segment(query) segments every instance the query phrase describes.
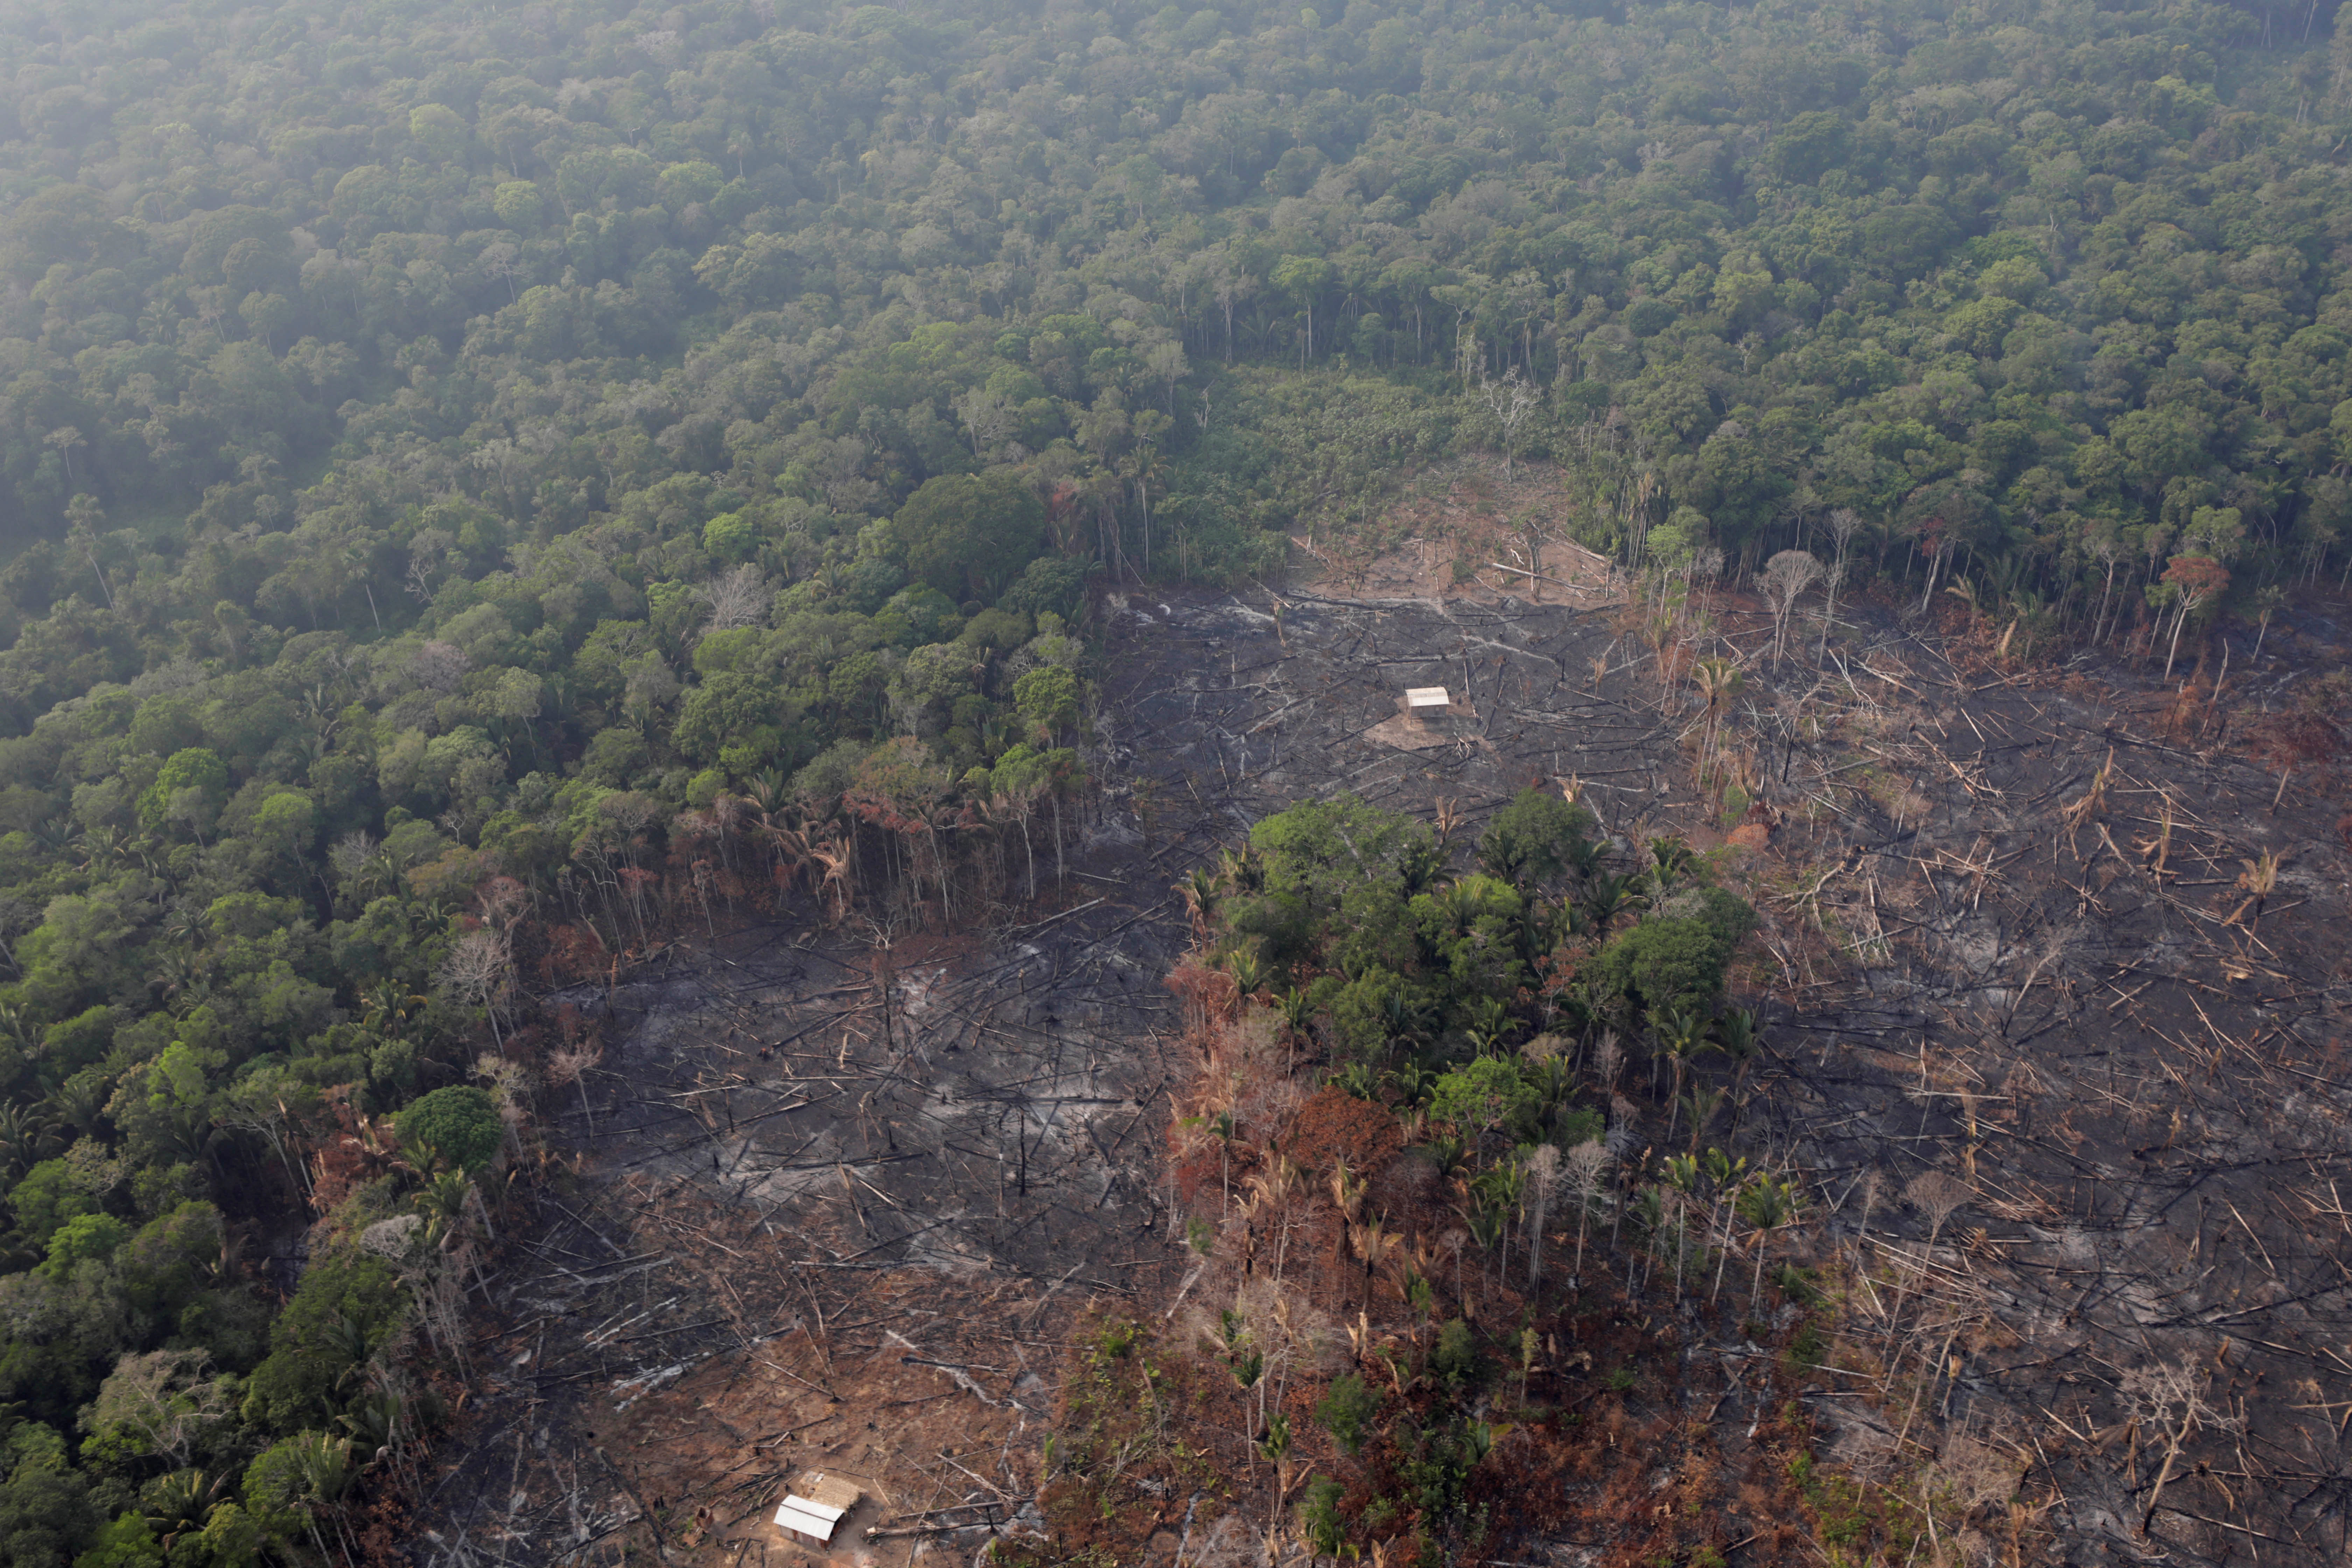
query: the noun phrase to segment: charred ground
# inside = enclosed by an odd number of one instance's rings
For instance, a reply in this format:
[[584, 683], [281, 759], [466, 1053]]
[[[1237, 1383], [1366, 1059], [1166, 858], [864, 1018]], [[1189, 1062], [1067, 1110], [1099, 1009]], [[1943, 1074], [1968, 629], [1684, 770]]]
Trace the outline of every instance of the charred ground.
[[[1234, 1286], [1179, 1239], [1255, 1158], [1240, 1138], [1215, 1185], [1169, 1159], [1168, 1133], [1199, 1062], [1162, 981], [1189, 943], [1171, 880], [1282, 805], [1342, 792], [1424, 816], [1451, 801], [1474, 822], [1528, 783], [1575, 779], [1608, 832], [1631, 846], [1668, 831], [1722, 850], [1720, 873], [1765, 915], [1737, 987], [1767, 1017], [1764, 1059], [1709, 1139], [1802, 1175], [1807, 1201], [1788, 1255], [1813, 1282], [1769, 1320], [1589, 1290], [1574, 1303], [1478, 1291], [1488, 1324], [1540, 1315], [1547, 1338], [1520, 1400], [1583, 1415], [1582, 1435], [1522, 1479], [1548, 1500], [1496, 1512], [1496, 1555], [1520, 1562], [1786, 1560], [1905, 1543], [2032, 1560], [2336, 1561], [2352, 1498], [2347, 1109], [2347, 855], [2329, 704], [2343, 701], [2339, 630], [2316, 608], [2214, 643], [2169, 682], [2105, 658], [2041, 666], [1996, 655], [1997, 628], [1862, 605], [1825, 648], [1770, 660], [1763, 607], [1727, 595], [1707, 607], [1706, 635], [1748, 670], [1702, 795], [1685, 642], [1649, 640], [1637, 610], [1601, 593], [1513, 599], [1470, 580], [1462, 593], [1368, 600], [1330, 591], [1115, 601], [1107, 608], [1096, 818], [1074, 832], [1056, 900], [1013, 926], [948, 939], [777, 926], [681, 948], [662, 970], [578, 1004], [602, 1013], [606, 1058], [561, 1111], [564, 1173], [520, 1203], [478, 1353], [486, 1390], [430, 1504], [425, 1561], [795, 1560], [766, 1516], [795, 1470], [848, 1472], [869, 1492], [839, 1551], [969, 1555], [999, 1533], [1042, 1559], [1250, 1561], [1297, 1489], [1240, 1437], [1178, 1305]], [[1103, 1417], [1105, 1325], [1195, 1391], [1162, 1474], [1135, 1462], [1125, 1494], [1080, 1489], [1103, 1518], [1074, 1534], [1069, 1446]], [[1450, 686], [1464, 710], [1421, 734], [1395, 725], [1402, 687]], [[1305, 1286], [1334, 1325], [1356, 1307], [1344, 1268]], [[1364, 1326], [1412, 1341], [1412, 1313], [1385, 1284]], [[1300, 1464], [1347, 1473], [1300, 1408]], [[1438, 1225], [1445, 1196], [1401, 1182], [1397, 1210]], [[1663, 1142], [1666, 1107], [1637, 1097], [1637, 1129]]]

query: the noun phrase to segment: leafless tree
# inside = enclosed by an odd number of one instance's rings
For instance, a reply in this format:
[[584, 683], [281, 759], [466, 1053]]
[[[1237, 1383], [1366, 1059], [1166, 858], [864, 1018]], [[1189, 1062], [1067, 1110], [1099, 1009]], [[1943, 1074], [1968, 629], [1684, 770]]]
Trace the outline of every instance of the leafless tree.
[[1931, 1226], [1928, 1247], [1932, 1249], [1942, 1226], [1957, 1210], [1967, 1204], [1973, 1195], [1971, 1190], [1962, 1182], [1942, 1171], [1928, 1171], [1915, 1178], [1906, 1187], [1906, 1197], [1913, 1205], [1930, 1215]]
[[1528, 1202], [1529, 1217], [1528, 1277], [1530, 1289], [1536, 1288], [1540, 1279], [1542, 1249], [1549, 1206], [1561, 1177], [1561, 1159], [1559, 1148], [1549, 1142], [1539, 1145], [1528, 1160]]
[[646, 658], [637, 663], [629, 675], [624, 689], [624, 706], [644, 725], [650, 725], [656, 710], [679, 694], [682, 686], [676, 673], [667, 662], [659, 658]]
[[465, 653], [451, 643], [431, 639], [423, 644], [410, 658], [409, 672], [420, 688], [446, 697], [457, 691], [460, 681], [471, 666]]
[[467, 932], [454, 944], [441, 964], [438, 978], [446, 987], [464, 1000], [485, 1007], [500, 1051], [504, 1051], [499, 1015], [509, 984], [511, 958], [501, 935], [487, 927]]
[[1774, 616], [1776, 668], [1780, 658], [1788, 619], [1797, 600], [1822, 576], [1823, 568], [1817, 557], [1802, 550], [1785, 550], [1773, 554], [1758, 581]]
[[506, 281], [509, 285], [511, 303], [519, 298], [515, 287], [516, 278], [529, 275], [529, 268], [521, 264], [520, 247], [509, 243], [499, 242], [485, 247], [478, 259], [483, 270], [487, 275]]
[[1880, 1167], [1874, 1165], [1861, 1177], [1860, 1187], [1864, 1202], [1859, 1226], [1858, 1242], [1866, 1243], [1869, 1221], [1881, 1194], [1883, 1184], [1883, 1173]]
[[1824, 616], [1820, 657], [1825, 657], [1826, 639], [1835, 616], [1835, 595], [1846, 574], [1850, 545], [1862, 525], [1862, 518], [1850, 508], [1836, 508], [1830, 513], [1826, 525], [1836, 544], [1835, 559], [1827, 572], [1828, 604]]
[[[533, 1088], [532, 1075], [523, 1064], [501, 1054], [481, 1053], [478, 1057], [474, 1072], [488, 1085], [506, 1134], [509, 1152], [520, 1155], [523, 1149], [522, 1131], [529, 1121], [529, 1099]], [[478, 1188], [470, 1188], [486, 1234], [492, 1233], [487, 1208], [483, 1207]]]
[[709, 618], [701, 629], [702, 636], [758, 625], [765, 618], [769, 598], [766, 579], [756, 564], [746, 563], [728, 573], [713, 578], [696, 591], [709, 608]]
[[1694, 551], [1687, 571], [1687, 580], [1692, 588], [1703, 593], [1711, 587], [1721, 576], [1726, 565], [1725, 552], [1715, 546], [1706, 546]]
[[377, 840], [364, 830], [355, 830], [338, 839], [329, 849], [329, 859], [338, 874], [349, 879], [356, 878], [374, 856], [378, 847]]
[[1541, 394], [1516, 367], [1497, 382], [1481, 376], [1480, 392], [1482, 400], [1502, 426], [1507, 477], [1512, 473], [1516, 435], [1540, 405]]
[[545, 1078], [551, 1087], [576, 1086], [591, 1140], [594, 1137], [593, 1111], [585, 1089], [585, 1075], [602, 1061], [602, 1047], [593, 1042], [583, 1042], [578, 1048], [551, 1051], [545, 1061]]
[[989, 451], [1015, 435], [1020, 428], [1018, 413], [1001, 398], [983, 388], [973, 388], [954, 401], [954, 408], [964, 424], [976, 457], [985, 458]]
[[1580, 1282], [1581, 1256], [1591, 1202], [1601, 1190], [1603, 1173], [1609, 1165], [1609, 1154], [1603, 1143], [1597, 1140], [1582, 1142], [1569, 1151], [1565, 1163], [1565, 1177], [1577, 1203], [1579, 1222], [1577, 1258], [1571, 1273], [1571, 1286]]
[[1616, 1077], [1622, 1064], [1623, 1053], [1613, 1031], [1606, 1031], [1594, 1054], [1594, 1070], [1601, 1088], [1605, 1091], [1613, 1089]]
[[97, 1398], [85, 1417], [85, 1428], [94, 1434], [110, 1429], [134, 1434], [154, 1453], [168, 1459], [174, 1468], [186, 1468], [205, 1428], [230, 1415], [229, 1397], [218, 1382], [206, 1376], [210, 1353], [203, 1350], [165, 1350], [123, 1355], [101, 1385]]
[[436, 574], [446, 569], [448, 553], [455, 547], [456, 538], [445, 530], [425, 527], [413, 535], [410, 542], [411, 559], [404, 579], [407, 591], [422, 601], [432, 598], [434, 579]]
[[[1914, 1178], [1905, 1187], [1905, 1197], [1913, 1206], [1928, 1215], [1932, 1225], [1927, 1248], [1931, 1254], [1944, 1223], [1974, 1195], [1967, 1185], [1945, 1172], [1931, 1169]], [[1908, 1280], [1907, 1274], [1898, 1284], [1895, 1306], [1888, 1319], [1891, 1326], [1899, 1313]]]
[[2127, 1371], [2120, 1386], [2133, 1422], [2144, 1421], [2158, 1429], [2166, 1449], [2149, 1494], [2141, 1526], [2143, 1539], [2150, 1533], [2162, 1494], [2172, 1475], [2183, 1447], [2200, 1426], [2236, 1431], [2242, 1424], [2239, 1418], [2208, 1403], [2205, 1396], [2211, 1374], [2192, 1357], [2178, 1362], [2161, 1362]]

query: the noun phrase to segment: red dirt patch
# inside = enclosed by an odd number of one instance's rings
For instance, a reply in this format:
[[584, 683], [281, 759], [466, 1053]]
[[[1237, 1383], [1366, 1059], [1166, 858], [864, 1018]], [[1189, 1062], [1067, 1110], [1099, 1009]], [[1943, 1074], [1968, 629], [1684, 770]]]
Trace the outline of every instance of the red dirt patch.
[[2334, 760], [2342, 747], [2342, 735], [2336, 727], [2317, 714], [2306, 710], [2273, 714], [2252, 725], [2247, 732], [2248, 752], [2276, 767], [2295, 766]]
[[1384, 1108], [1326, 1084], [1301, 1103], [1292, 1123], [1286, 1153], [1302, 1168], [1318, 1176], [1329, 1171], [1338, 1158], [1344, 1157], [1352, 1171], [1366, 1176], [1395, 1157], [1402, 1147], [1402, 1135], [1395, 1115]]

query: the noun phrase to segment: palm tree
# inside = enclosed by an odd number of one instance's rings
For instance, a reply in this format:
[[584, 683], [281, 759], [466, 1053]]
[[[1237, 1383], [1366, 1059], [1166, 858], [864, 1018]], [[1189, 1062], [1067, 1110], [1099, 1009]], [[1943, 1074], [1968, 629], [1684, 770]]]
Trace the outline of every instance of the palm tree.
[[1655, 895], [1662, 899], [1689, 873], [1696, 858], [1686, 841], [1678, 836], [1667, 836], [1650, 839], [1649, 846], [1654, 864], [1650, 875]]
[[1415, 999], [1401, 987], [1388, 991], [1382, 1004], [1384, 1029], [1392, 1043], [1418, 1044], [1427, 1037], [1431, 1024], [1431, 1010], [1427, 1004]]
[[209, 1479], [202, 1469], [184, 1469], [163, 1478], [150, 1489], [146, 1521], [167, 1552], [182, 1536], [201, 1533], [215, 1508], [221, 1503], [226, 1491], [226, 1475]]
[[1706, 1016], [1695, 1006], [1678, 1005], [1651, 1011], [1648, 1022], [1663, 1055], [1671, 1063], [1674, 1105], [1670, 1113], [1669, 1137], [1678, 1118], [1685, 1080], [1691, 1062], [1699, 1055], [1717, 1048], [1716, 1042], [1708, 1037]]
[[53, 1123], [36, 1109], [17, 1103], [0, 1105], [0, 1176], [13, 1177], [37, 1162], [56, 1145]]
[[1675, 1196], [1674, 1205], [1677, 1223], [1677, 1237], [1675, 1255], [1675, 1299], [1678, 1304], [1687, 1250], [1687, 1219], [1690, 1209], [1695, 1205], [1700, 1183], [1700, 1164], [1692, 1154], [1670, 1155], [1664, 1163], [1664, 1173]]
[[329, 1312], [320, 1327], [320, 1337], [324, 1348], [346, 1364], [334, 1381], [339, 1389], [356, 1378], [363, 1377], [368, 1371], [373, 1347], [364, 1327], [355, 1322], [340, 1311]]
[[1604, 933], [1617, 916], [1639, 905], [1643, 899], [1633, 876], [1602, 872], [1591, 878], [1587, 889], [1586, 907], [1591, 917], [1596, 933]]
[[444, 1170], [421, 1187], [417, 1194], [418, 1208], [427, 1216], [429, 1238], [441, 1245], [444, 1251], [453, 1250], [465, 1240], [469, 1209], [488, 1230], [487, 1211], [473, 1183], [462, 1172]]
[[291, 1440], [292, 1450], [304, 1489], [303, 1506], [313, 1542], [323, 1561], [327, 1555], [315, 1526], [318, 1514], [324, 1513], [331, 1520], [347, 1563], [351, 1561], [350, 1546], [343, 1534], [341, 1502], [354, 1477], [352, 1442], [318, 1431], [304, 1431]]
[[1255, 952], [1237, 948], [1224, 956], [1223, 966], [1234, 978], [1237, 986], [1237, 1000], [1246, 1000], [1265, 986], [1266, 977], [1264, 964]]
[[1225, 1361], [1244, 1397], [1244, 1421], [1242, 1436], [1247, 1444], [1252, 1423], [1247, 1395], [1253, 1388], [1261, 1388], [1267, 1362], [1263, 1351], [1252, 1344], [1249, 1322], [1238, 1307], [1219, 1310], [1219, 1331], [1225, 1354]]
[[1481, 997], [1474, 1006], [1472, 1021], [1465, 1032], [1478, 1057], [1503, 1055], [1503, 1042], [1513, 1023], [1504, 1004], [1493, 997]]
[[1744, 685], [1744, 676], [1735, 662], [1719, 658], [1698, 660], [1693, 670], [1693, 679], [1705, 700], [1705, 731], [1698, 770], [1703, 780], [1706, 776], [1721, 710]]
[[1364, 1268], [1364, 1310], [1368, 1312], [1371, 1303], [1375, 1269], [1403, 1246], [1402, 1238], [1387, 1231], [1381, 1220], [1377, 1219], [1354, 1228], [1352, 1239], [1353, 1247]]
[[1438, 830], [1436, 847], [1441, 863], [1450, 858], [1453, 841], [1464, 820], [1464, 815], [1459, 809], [1458, 798], [1439, 796], [1435, 803], [1434, 822]]
[[1229, 848], [1220, 849], [1217, 876], [1224, 890], [1230, 893], [1254, 893], [1263, 889], [1264, 869], [1253, 847], [1245, 846], [1238, 852]]
[[1265, 1169], [1248, 1180], [1255, 1205], [1279, 1216], [1276, 1275], [1277, 1285], [1282, 1278], [1286, 1250], [1287, 1232], [1290, 1226], [1290, 1200], [1305, 1186], [1305, 1173], [1286, 1155], [1276, 1151]]
[[1654, 1240], [1663, 1226], [1666, 1207], [1665, 1189], [1656, 1185], [1643, 1186], [1630, 1204], [1620, 1204], [1620, 1218], [1630, 1215], [1634, 1229], [1652, 1243], [1650, 1247], [1629, 1250], [1628, 1293], [1633, 1292], [1635, 1268], [1643, 1251], [1654, 1252]]
[[362, 994], [362, 1028], [385, 1038], [401, 1036], [407, 1020], [429, 1004], [426, 996], [409, 993], [394, 982], [383, 981]]
[[1147, 440], [1120, 467], [1122, 474], [1133, 487], [1142, 528], [1143, 566], [1146, 573], [1150, 570], [1151, 538], [1150, 499], [1155, 490], [1165, 491], [1168, 469], [1157, 445]]
[[2242, 869], [2237, 887], [2250, 895], [2228, 919], [2231, 924], [2245, 917], [2251, 910], [2252, 919], [2247, 922], [2249, 930], [2261, 917], [2268, 898], [2275, 891], [2279, 879], [2281, 858], [2276, 851], [2265, 850], [2254, 860], [2240, 860]]
[[1180, 1119], [1179, 1125], [1187, 1131], [1203, 1131], [1219, 1141], [1221, 1151], [1221, 1215], [1230, 1213], [1230, 1149], [1237, 1128], [1233, 1110], [1227, 1107]]
[[1752, 1060], [1760, 1047], [1758, 1015], [1752, 1009], [1730, 1008], [1714, 1021], [1712, 1030], [1717, 1047], [1735, 1063], [1734, 1093], [1742, 1088]]
[[1760, 1294], [1760, 1279], [1769, 1237], [1773, 1230], [1794, 1221], [1799, 1212], [1800, 1193], [1795, 1182], [1760, 1177], [1743, 1192], [1735, 1205], [1738, 1214], [1756, 1229], [1756, 1259], [1751, 1283], [1751, 1301]]
[[1358, 1220], [1366, 1184], [1360, 1177], [1356, 1176], [1343, 1156], [1336, 1159], [1329, 1181], [1334, 1205], [1345, 1223], [1351, 1226]]
[[1308, 1040], [1314, 1008], [1310, 996], [1305, 990], [1294, 985], [1288, 989], [1276, 999], [1277, 1007], [1284, 1021], [1290, 1044], [1294, 1047]]
[[160, 993], [166, 1010], [175, 1016], [182, 1016], [208, 987], [211, 968], [190, 953], [183, 952], [166, 952], [155, 961], [152, 983]]
[[1481, 1210], [1490, 1209], [1498, 1220], [1495, 1243], [1499, 1245], [1498, 1271], [1506, 1261], [1511, 1217], [1521, 1210], [1529, 1178], [1529, 1168], [1516, 1158], [1507, 1158], [1475, 1178], [1471, 1187]]
[[[1733, 1159], [1721, 1149], [1710, 1147], [1698, 1162], [1711, 1191], [1709, 1227], [1713, 1229], [1722, 1205], [1727, 1201], [1734, 1201], [1745, 1175], [1747, 1162], [1744, 1157]], [[1726, 1224], [1723, 1246], [1719, 1255], [1717, 1275], [1710, 1298], [1710, 1307], [1719, 1296], [1720, 1288], [1730, 1250], [1728, 1227]]]
[[1286, 1459], [1292, 1447], [1291, 1426], [1286, 1415], [1277, 1412], [1268, 1419], [1265, 1436], [1255, 1445], [1257, 1453], [1273, 1466], [1275, 1473], [1275, 1493], [1267, 1536], [1269, 1560], [1274, 1560], [1282, 1507], [1286, 1499], [1287, 1474]]
[[338, 1421], [351, 1435], [350, 1447], [361, 1470], [371, 1469], [381, 1462], [397, 1467], [407, 1433], [405, 1401], [399, 1393], [387, 1391], [361, 1397]]
[[1678, 1100], [1678, 1109], [1688, 1111], [1692, 1119], [1689, 1151], [1695, 1154], [1706, 1128], [1720, 1109], [1727, 1092], [1722, 1088], [1694, 1083]]
[[1219, 882], [1204, 868], [1196, 868], [1173, 886], [1184, 902], [1196, 941], [1205, 940], [1210, 921], [1214, 916], [1219, 900]]

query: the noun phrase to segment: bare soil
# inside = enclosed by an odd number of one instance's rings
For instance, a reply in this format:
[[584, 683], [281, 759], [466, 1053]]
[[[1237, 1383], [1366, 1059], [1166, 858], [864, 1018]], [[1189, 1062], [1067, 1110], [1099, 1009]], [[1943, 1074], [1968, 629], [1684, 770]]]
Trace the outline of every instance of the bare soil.
[[1472, 455], [1449, 460], [1417, 476], [1371, 528], [1337, 539], [1293, 538], [1305, 566], [1299, 585], [1307, 592], [1340, 597], [1416, 597], [1495, 603], [1509, 598], [1538, 604], [1549, 600], [1592, 609], [1621, 596], [1625, 584], [1609, 561], [1560, 533], [1573, 509], [1550, 463], [1522, 461], [1509, 467], [1490, 456]]

